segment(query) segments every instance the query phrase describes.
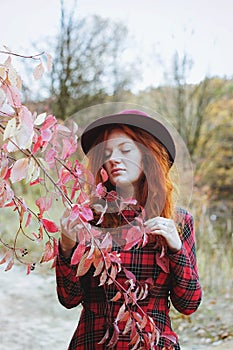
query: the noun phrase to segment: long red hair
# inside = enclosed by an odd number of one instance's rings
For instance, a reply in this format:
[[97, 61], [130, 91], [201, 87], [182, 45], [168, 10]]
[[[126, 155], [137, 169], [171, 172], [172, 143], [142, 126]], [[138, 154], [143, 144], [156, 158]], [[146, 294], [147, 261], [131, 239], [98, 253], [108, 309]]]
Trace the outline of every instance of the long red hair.
[[[170, 165], [169, 157], [165, 147], [149, 133], [139, 128], [128, 126], [121, 124], [113, 124], [101, 132], [93, 143], [93, 146], [88, 155], [88, 169], [94, 174], [97, 184], [102, 181], [100, 171], [104, 164], [104, 153], [105, 141], [107, 140], [111, 131], [117, 129], [123, 132], [134, 141], [140, 149], [143, 155], [143, 174], [136, 185], [136, 198], [138, 205], [144, 208], [147, 218], [151, 218], [157, 216], [161, 216], [167, 218], [172, 218], [173, 214], [173, 198], [172, 193], [173, 189], [173, 185], [169, 175]], [[108, 181], [104, 184], [108, 191], [114, 190], [113, 185]]]

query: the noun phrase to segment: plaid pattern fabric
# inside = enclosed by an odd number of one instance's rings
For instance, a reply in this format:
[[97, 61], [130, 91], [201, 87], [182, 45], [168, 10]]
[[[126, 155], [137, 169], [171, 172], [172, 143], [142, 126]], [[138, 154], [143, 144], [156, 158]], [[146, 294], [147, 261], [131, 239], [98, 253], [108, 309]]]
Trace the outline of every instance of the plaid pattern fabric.
[[[123, 266], [134, 273], [138, 281], [141, 283], [152, 276], [154, 283], [146, 299], [138, 302], [146, 313], [154, 318], [155, 322], [161, 333], [159, 344], [154, 348], [160, 350], [171, 345], [176, 350], [180, 349], [178, 342], [175, 344], [165, 336], [172, 336], [178, 339], [171, 326], [171, 322], [169, 316], [169, 310], [170, 300], [178, 311], [187, 315], [193, 313], [199, 306], [201, 299], [201, 287], [199, 281], [196, 262], [194, 229], [192, 216], [186, 210], [180, 209], [178, 211], [182, 226], [182, 249], [178, 252], [173, 254], [168, 252], [166, 257], [169, 261], [170, 273], [165, 272], [156, 262], [156, 254], [158, 254], [152, 246], [148, 245], [143, 248], [136, 249], [135, 247], [128, 251], [125, 251], [116, 245], [113, 249], [120, 251]], [[69, 346], [68, 350], [94, 350], [107, 349], [107, 343], [100, 345], [98, 343], [104, 335], [108, 327], [114, 320], [122, 303], [120, 301], [112, 302], [109, 300], [117, 293], [114, 284], [99, 286], [99, 276], [93, 277], [94, 268], [91, 268], [86, 275], [77, 279], [76, 274], [77, 266], [71, 266], [70, 261], [59, 254], [57, 257], [56, 273], [57, 283], [57, 292], [59, 300], [66, 308], [72, 308], [81, 303], [83, 307], [79, 322]], [[114, 350], [129, 349], [129, 336], [121, 334], [118, 342]], [[124, 285], [126, 278], [123, 272], [117, 275], [117, 281]], [[127, 220], [131, 218], [134, 212], [128, 211], [127, 216]]]

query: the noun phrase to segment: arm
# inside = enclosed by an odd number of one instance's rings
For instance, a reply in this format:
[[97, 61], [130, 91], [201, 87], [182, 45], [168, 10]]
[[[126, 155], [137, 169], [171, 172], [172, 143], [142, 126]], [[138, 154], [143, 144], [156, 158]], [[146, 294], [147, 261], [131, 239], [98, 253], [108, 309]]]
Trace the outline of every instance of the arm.
[[59, 244], [59, 254], [57, 255], [56, 266], [56, 274], [57, 292], [58, 298], [60, 302], [64, 307], [68, 308], [72, 308], [78, 305], [83, 299], [83, 291], [79, 280], [76, 276], [77, 266], [70, 264], [70, 258], [65, 258], [62, 254], [61, 247]]
[[195, 236], [193, 224], [193, 219], [189, 212], [185, 212], [184, 217], [184, 225], [182, 235], [182, 248], [178, 252], [174, 253], [168, 253], [170, 264], [172, 278], [170, 294], [171, 300], [175, 308], [180, 312], [184, 314], [188, 315], [194, 312], [198, 307], [200, 305], [202, 292], [201, 287], [199, 281], [197, 265], [196, 259], [195, 240]]

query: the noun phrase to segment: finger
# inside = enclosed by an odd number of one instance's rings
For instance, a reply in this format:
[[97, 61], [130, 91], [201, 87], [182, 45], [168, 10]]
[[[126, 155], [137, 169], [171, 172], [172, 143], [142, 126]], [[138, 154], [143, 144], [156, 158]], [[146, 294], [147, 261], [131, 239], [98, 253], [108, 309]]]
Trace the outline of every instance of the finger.
[[156, 217], [149, 219], [146, 221], [145, 220], [145, 225], [158, 224], [163, 224], [168, 225], [168, 223], [169, 223], [173, 220], [167, 219], [169, 218], [159, 217]]

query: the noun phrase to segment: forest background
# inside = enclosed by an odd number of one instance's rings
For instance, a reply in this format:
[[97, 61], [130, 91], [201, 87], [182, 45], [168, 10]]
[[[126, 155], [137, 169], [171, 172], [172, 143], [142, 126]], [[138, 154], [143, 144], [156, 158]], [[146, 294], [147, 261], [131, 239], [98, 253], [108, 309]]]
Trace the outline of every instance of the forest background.
[[[135, 92], [133, 88], [143, 74], [139, 55], [128, 56], [129, 42], [132, 46], [132, 38], [128, 37], [127, 25], [96, 16], [77, 18], [76, 11], [67, 10], [63, 1], [61, 1], [60, 27], [56, 37], [45, 39], [47, 50], [53, 57], [53, 71], [41, 80], [39, 89], [30, 85], [31, 65], [23, 60], [22, 66], [24, 71], [23, 97], [24, 103], [32, 111], [52, 113], [59, 119], [64, 121], [77, 114], [80, 131], [89, 121], [86, 113], [79, 113], [88, 107], [108, 103], [118, 103], [144, 106], [164, 116], [173, 126], [181, 136], [188, 150], [193, 168], [193, 189], [185, 188], [185, 192], [192, 190], [192, 197], [189, 207], [195, 219], [199, 271], [206, 301], [197, 314], [190, 317], [183, 317], [173, 311], [177, 327], [182, 331], [187, 328], [193, 332], [193, 337], [198, 336], [203, 344], [217, 344], [233, 338], [232, 317], [229, 317], [232, 303], [233, 271], [233, 240], [232, 219], [233, 203], [232, 199], [233, 169], [232, 147], [233, 143], [233, 79], [224, 77], [206, 75], [204, 79], [196, 84], [188, 84], [188, 77], [195, 64], [186, 50], [182, 55], [174, 52], [169, 69], [163, 66], [163, 61], [159, 63], [164, 74], [164, 83], [158, 86]], [[9, 230], [9, 217], [1, 210], [1, 234], [7, 234]], [[30, 198], [31, 194], [23, 183], [17, 185], [25, 197]], [[40, 43], [34, 43], [35, 50], [41, 52]], [[41, 274], [51, 274], [50, 270], [42, 269]]]

